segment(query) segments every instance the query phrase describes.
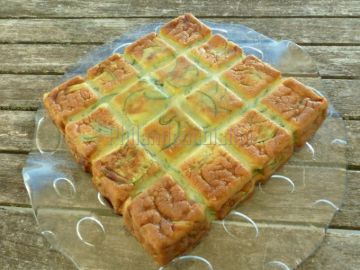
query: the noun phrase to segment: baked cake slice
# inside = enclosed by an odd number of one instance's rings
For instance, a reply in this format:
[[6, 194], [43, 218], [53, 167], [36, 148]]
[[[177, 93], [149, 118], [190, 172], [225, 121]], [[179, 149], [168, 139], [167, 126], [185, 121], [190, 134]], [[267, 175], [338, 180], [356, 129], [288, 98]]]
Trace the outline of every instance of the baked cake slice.
[[195, 246], [208, 230], [210, 226], [209, 220], [206, 214], [204, 206], [188, 198], [187, 194], [175, 180], [169, 175], [164, 175], [155, 184], [135, 198], [128, 200], [125, 206], [124, 219], [126, 224], [129, 229], [144, 247], [155, 259], [160, 264], [165, 264], [172, 260], [175, 256], [184, 252]]

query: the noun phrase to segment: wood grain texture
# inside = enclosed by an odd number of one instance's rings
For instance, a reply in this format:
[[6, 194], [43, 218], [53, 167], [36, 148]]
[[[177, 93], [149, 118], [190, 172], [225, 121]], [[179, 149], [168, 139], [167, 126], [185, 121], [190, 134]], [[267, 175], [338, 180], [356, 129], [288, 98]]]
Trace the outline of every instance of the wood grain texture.
[[[58, 252], [49, 250], [49, 245], [43, 237], [37, 232], [36, 227], [35, 220], [30, 209], [7, 207], [2, 207], [0, 210], [0, 233], [2, 240], [0, 243], [0, 261], [3, 269], [70, 269], [75, 269], [71, 262]], [[357, 270], [359, 265], [360, 235], [357, 231], [330, 230], [327, 233], [325, 240], [317, 252], [306, 261], [303, 264], [299, 269], [303, 270], [328, 269], [340, 270], [344, 269], [351, 270]], [[330, 253], [335, 256], [329, 256]]]
[[35, 220], [31, 209], [17, 208], [0, 208], [0, 234], [1, 238], [0, 245], [0, 261], [1, 269], [55, 269], [75, 269], [74, 265], [60, 253], [49, 250], [50, 246], [45, 238], [42, 237], [37, 231]]
[[360, 120], [360, 80], [346, 80], [326, 79], [322, 79], [322, 85], [321, 90], [328, 96], [331, 102], [337, 111], [346, 119], [355, 119]]
[[348, 166], [355, 167], [353, 168], [359, 169], [360, 167], [360, 121], [346, 121], [347, 131], [347, 139], [348, 143], [347, 152]]
[[332, 222], [331, 223], [331, 227], [344, 228], [350, 228], [360, 230], [360, 200], [359, 202], [360, 194], [360, 171], [348, 171], [347, 175], [348, 177], [347, 185], [342, 206], [340, 211], [336, 213]]
[[[26, 152], [31, 150], [34, 133], [34, 122], [35, 112], [31, 111], [0, 111], [0, 151], [11, 152]], [[347, 146], [347, 153], [348, 165], [355, 167], [360, 167], [360, 121], [345, 121], [347, 132], [348, 141]]]
[[14, 1], [0, 0], [0, 62], [0, 108], [8, 111], [0, 111], [0, 163], [3, 168], [0, 172], [0, 206], [0, 245], [0, 269], [75, 269], [72, 263], [62, 255], [49, 249], [49, 245], [36, 230], [35, 222], [21, 175], [21, 170], [31, 147], [34, 134], [34, 112], [25, 110], [34, 110], [38, 107], [42, 94], [56, 84], [64, 71], [92, 48], [116, 37], [140, 25], [166, 18], [173, 17], [188, 11], [212, 21], [242, 23], [276, 39], [289, 39], [304, 45], [318, 63], [321, 74], [324, 78], [322, 91], [328, 95], [333, 102], [336, 109], [347, 119], [346, 124], [348, 132], [347, 157], [349, 166], [352, 170], [348, 171], [348, 183], [341, 211], [336, 214], [330, 226], [337, 229], [328, 230], [326, 238], [318, 251], [301, 265], [300, 270], [327, 269], [358, 269], [360, 264], [360, 231], [342, 230], [338, 229], [360, 229], [360, 191], [359, 187], [360, 167], [360, 120], [359, 98], [360, 74], [360, 38], [358, 31], [360, 24], [360, 6], [357, 0], [328, 1], [324, 0], [284, 1], [270, 0], [242, 1], [215, 1], [185, 0], [173, 1], [141, 0], [125, 1], [117, 0], [94, 1], [46, 0]]
[[26, 152], [30, 151], [34, 136], [34, 122], [35, 112], [29, 111], [0, 111], [0, 151], [5, 151]]
[[[0, 20], [0, 43], [102, 43], [116, 38], [142, 25], [162, 21], [158, 18], [133, 18], [103, 19], [29, 19], [28, 20], [18, 19]], [[232, 23], [243, 24], [257, 31], [275, 39], [284, 39], [291, 40], [297, 43], [302, 44], [349, 44], [355, 45], [360, 43], [360, 36], [356, 33], [360, 26], [360, 20], [355, 18], [314, 18], [250, 18], [246, 19], [230, 18], [212, 18], [206, 20], [222, 23]]]
[[69, 17], [136, 17], [153, 16], [157, 17], [161, 16], [172, 17], [185, 12], [192, 12], [197, 16], [213, 16], [220, 17], [225, 16], [248, 17], [273, 16], [271, 17], [304, 16], [360, 16], [360, 8], [356, 0], [342, 0], [331, 2], [325, 0], [283, 1], [272, 0], [268, 1], [261, 0], [251, 1], [242, 0], [240, 1], [233, 1], [229, 0], [219, 1], [213, 0], [209, 1], [193, 0], [191, 2], [183, 0], [172, 1], [142, 0], [127, 1], [109, 0], [102, 2], [93, 0], [89, 1], [83, 0], [76, 1], [66, 0], [56, 0], [52, 1], [42, 0], [32, 0], [28, 1], [16, 0], [11, 1], [11, 5], [5, 0], [1, 0], [0, 17], [6, 18], [17, 17]]
[[[96, 47], [95, 45], [61, 44], [0, 44], [0, 61], [2, 64], [0, 67], [0, 73], [11, 73], [62, 74], [69, 66], [75, 64], [83, 55]], [[305, 50], [309, 52], [314, 58], [318, 65], [321, 76], [328, 77], [348, 77], [355, 78], [359, 76], [360, 72], [360, 46], [305, 46]]]
[[[41, 102], [42, 94], [53, 88], [61, 78], [61, 75], [33, 75], [11, 74], [0, 74], [0, 108], [8, 110], [36, 110], [39, 106]], [[360, 80], [332, 79], [323, 79], [322, 84], [319, 89], [329, 97], [336, 110], [341, 113], [345, 119], [355, 119], [360, 120], [360, 86]], [[314, 85], [313, 81], [310, 78], [305, 81], [310, 85]]]
[[0, 171], [0, 205], [23, 205], [27, 207], [29, 206], [29, 201], [28, 196], [23, 180], [21, 172], [26, 160], [27, 155], [23, 154], [8, 154], [0, 153], [0, 164], [2, 164], [2, 168], [7, 168]]
[[50, 90], [54, 87], [61, 77], [60, 75], [32, 75], [4, 74], [0, 74], [0, 108], [10, 110], [35, 110], [39, 107], [43, 94], [44, 93]]
[[[6, 205], [30, 207], [30, 203], [28, 197], [23, 181], [21, 170], [25, 163], [27, 155], [23, 154], [8, 154], [2, 153], [0, 156], [0, 164], [7, 169], [0, 172], [0, 205]], [[360, 203], [358, 200], [360, 193], [359, 183], [360, 179], [360, 171], [348, 171], [347, 178], [348, 176], [348, 183], [344, 197], [343, 204], [340, 211], [336, 214], [334, 219], [331, 224], [332, 227], [341, 228], [356, 228], [360, 229]]]
[[299, 270], [320, 269], [343, 270], [355, 270], [359, 269], [360, 261], [359, 251], [360, 249], [360, 233], [357, 231], [333, 230], [328, 230], [327, 234], [324, 241], [321, 245], [319, 249], [298, 268]]

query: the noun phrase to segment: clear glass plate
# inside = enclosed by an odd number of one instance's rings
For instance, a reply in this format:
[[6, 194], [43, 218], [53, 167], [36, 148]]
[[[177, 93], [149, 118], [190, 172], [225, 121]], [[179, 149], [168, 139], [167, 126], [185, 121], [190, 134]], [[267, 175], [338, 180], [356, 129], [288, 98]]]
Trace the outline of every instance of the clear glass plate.
[[[177, 258], [161, 269], [212, 269], [216, 270], [247, 269], [293, 269], [314, 252], [323, 240], [326, 229], [334, 214], [340, 207], [346, 183], [346, 169], [345, 149], [346, 143], [344, 122], [337, 112], [331, 107], [326, 121], [313, 139], [295, 153], [291, 160], [265, 184], [258, 185], [253, 197], [236, 207], [224, 221], [213, 221], [211, 230], [198, 246], [187, 254]], [[36, 114], [36, 133], [33, 150], [29, 155], [23, 171], [23, 178], [29, 194], [40, 233], [50, 242], [51, 246], [71, 259], [79, 269], [159, 269], [152, 259], [124, 227], [122, 217], [115, 215], [105, 199], [93, 188], [89, 174], [83, 172], [75, 162], [65, 146], [61, 135], [41, 107]], [[214, 33], [219, 33], [241, 46], [247, 54], [253, 54], [276, 67], [286, 75], [293, 76], [316, 89], [321, 89], [321, 80], [314, 61], [307, 52], [291, 41], [275, 41], [243, 25], [206, 22], [212, 29]], [[84, 74], [87, 68], [116, 52], [123, 52], [124, 47], [141, 36], [152, 31], [157, 31], [161, 23], [157, 23], [142, 27], [112, 42], [98, 48], [87, 55], [77, 65], [64, 75], [62, 81], [77, 74]]]

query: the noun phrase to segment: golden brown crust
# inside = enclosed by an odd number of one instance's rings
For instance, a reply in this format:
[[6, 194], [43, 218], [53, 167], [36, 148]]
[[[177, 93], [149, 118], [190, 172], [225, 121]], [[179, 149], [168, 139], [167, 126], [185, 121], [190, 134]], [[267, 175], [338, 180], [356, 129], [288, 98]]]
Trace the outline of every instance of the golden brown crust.
[[156, 80], [158, 85], [165, 88], [169, 94], [173, 94], [174, 95], [182, 93], [187, 93], [197, 84], [204, 79], [207, 75], [204, 71], [200, 69], [196, 66], [184, 56], [179, 56], [176, 60], [171, 63], [163, 68], [151, 74]]
[[169, 104], [168, 96], [161, 92], [145, 81], [139, 81], [133, 85], [126, 91], [116, 96], [113, 101], [114, 108], [122, 113], [126, 117], [135, 125], [141, 125], [146, 123], [167, 108], [168, 102]]
[[125, 55], [132, 59], [143, 68], [146, 70], [154, 69], [165, 62], [171, 60], [175, 57], [175, 50], [169, 46], [163, 41], [158, 37], [156, 33], [151, 33], [139, 39], [130, 45], [125, 49]]
[[64, 133], [65, 126], [69, 117], [78, 113], [93, 104], [97, 101], [97, 97], [89, 87], [85, 84], [85, 80], [81, 76], [77, 76], [63, 83], [49, 92], [48, 94], [44, 95], [44, 105], [50, 117], [59, 129]]
[[264, 178], [266, 178], [285, 162], [286, 162], [293, 152], [293, 148], [291, 135], [284, 129], [280, 127], [254, 110], [250, 110], [238, 121], [227, 129], [225, 135], [226, 139], [226, 143], [231, 145], [236, 149], [247, 156], [247, 158], [255, 168], [262, 169], [263, 171]]
[[162, 153], [171, 160], [173, 160], [192, 148], [199, 141], [201, 134], [201, 130], [190, 121], [187, 116], [186, 116], [177, 109], [171, 108], [158, 118], [146, 126], [143, 131], [144, 137], [145, 135], [144, 141], [158, 153]]
[[198, 150], [197, 154], [187, 159], [180, 167], [183, 174], [193, 187], [205, 197], [210, 207], [214, 209], [219, 219], [224, 218], [239, 199], [240, 194], [238, 194], [249, 181], [251, 181], [251, 174], [245, 169], [243, 165], [221, 147], [216, 145], [211, 145]]
[[83, 167], [87, 171], [91, 171], [91, 162], [102, 148], [113, 141], [115, 139], [120, 139], [124, 130], [120, 123], [117, 122], [110, 111], [105, 107], [100, 107], [89, 115], [78, 121], [72, 122], [66, 125], [65, 132], [65, 139], [71, 151], [77, 160]]
[[123, 205], [130, 195], [134, 188], [134, 184], [139, 181], [144, 181], [160, 171], [159, 165], [152, 160], [141, 147], [135, 141], [131, 140], [126, 143], [107, 155], [100, 158], [95, 161], [92, 166], [93, 182], [98, 191], [106, 198], [110, 201], [116, 213], [122, 214]]
[[316, 94], [310, 89], [293, 78], [289, 78], [282, 82], [283, 83], [261, 101], [262, 103], [279, 115], [283, 119], [289, 123], [294, 128], [295, 142], [297, 146], [303, 145], [316, 131], [326, 117], [327, 105], [326, 99]]
[[169, 39], [174, 42], [179, 46], [184, 48], [192, 45], [200, 41], [205, 39], [210, 36], [211, 32], [210, 28], [202, 23], [190, 13], [186, 13], [186, 14], [179, 16], [163, 26], [160, 30], [160, 35]]
[[199, 62], [201, 64], [215, 71], [219, 71], [226, 66], [230, 65], [234, 60], [239, 58], [242, 56], [243, 52], [241, 48], [232, 42], [229, 41], [220, 35], [217, 34], [211, 37], [205, 44], [198, 47], [192, 49], [191, 53]]
[[130, 230], [142, 244], [147, 251], [152, 254], [158, 263], [162, 265], [167, 263], [175, 257], [180, 254], [196, 245], [207, 231], [210, 225], [206, 218], [203, 206], [195, 202], [188, 199], [183, 189], [173, 180], [170, 175], [164, 176], [154, 185], [134, 199], [127, 203], [127, 207], [125, 208], [124, 219], [125, 223]]
[[235, 112], [240, 110], [245, 104], [235, 95], [219, 83], [215, 81], [211, 81], [202, 85], [186, 97], [187, 104], [189, 104], [190, 109], [198, 114], [207, 124], [211, 125], [215, 125], [224, 121]]
[[244, 201], [250, 199], [253, 194], [255, 190], [256, 180], [257, 179], [252, 178], [243, 188], [239, 190], [234, 194], [227, 200], [219, 211], [218, 214], [218, 218], [220, 219], [224, 219], [229, 213], [232, 209], [236, 207], [237, 204]]
[[118, 54], [114, 54], [102, 62], [90, 68], [87, 72], [87, 79], [92, 80], [93, 82], [102, 94], [107, 94], [115, 90], [120, 91], [128, 84], [136, 80], [138, 73], [133, 67], [124, 60], [122, 56]]
[[241, 96], [248, 99], [254, 98], [260, 94], [264, 90], [273, 82], [281, 76], [281, 73], [277, 70], [269, 65], [263, 62], [254, 56], [251, 55], [246, 57], [243, 61], [234, 65], [230, 70], [225, 71], [221, 78], [226, 85], [227, 85]]

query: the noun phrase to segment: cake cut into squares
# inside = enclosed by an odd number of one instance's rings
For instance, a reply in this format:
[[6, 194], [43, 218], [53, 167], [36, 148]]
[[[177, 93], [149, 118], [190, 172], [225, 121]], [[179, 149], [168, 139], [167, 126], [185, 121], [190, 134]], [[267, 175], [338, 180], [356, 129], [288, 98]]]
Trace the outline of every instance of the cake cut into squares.
[[223, 122], [228, 119], [231, 115], [240, 110], [245, 104], [235, 95], [225, 87], [216, 81], [212, 80], [202, 85], [186, 97], [186, 104], [184, 105], [190, 104], [189, 108], [197, 115], [208, 125], [216, 125]]
[[185, 192], [174, 180], [170, 175], [165, 175], [146, 191], [133, 199], [126, 202], [124, 214], [124, 220], [127, 227], [144, 247], [155, 259], [159, 264], [163, 265], [167, 263], [177, 256], [195, 246], [207, 232], [210, 226], [209, 222], [206, 215], [204, 206], [189, 199]]
[[143, 143], [151, 148], [154, 152], [163, 154], [167, 160], [174, 160], [183, 154], [191, 150], [194, 146], [198, 144], [201, 137], [201, 129], [194, 124], [186, 115], [179, 111], [179, 109], [174, 107], [175, 108], [171, 108], [159, 117], [144, 127], [143, 132]]
[[241, 194], [242, 189], [250, 182], [252, 181], [252, 175], [249, 170], [227, 151], [218, 145], [213, 144], [202, 147], [195, 152], [195, 154], [188, 158], [180, 165], [181, 171], [185, 178], [192, 186], [196, 190], [205, 197], [208, 206], [210, 206], [216, 213], [217, 218], [223, 219], [238, 202], [243, 198], [244, 194]]
[[136, 183], [145, 181], [161, 171], [160, 167], [138, 143], [132, 139], [131, 139], [108, 154], [94, 161], [92, 167], [93, 181], [94, 185], [101, 194], [111, 202], [113, 208], [116, 213], [122, 214], [123, 206], [124, 202], [130, 197], [135, 188]]
[[64, 133], [65, 126], [69, 118], [94, 104], [98, 99], [97, 95], [95, 94], [83, 78], [79, 76], [77, 76], [69, 80], [56, 87], [49, 92], [44, 95], [43, 99], [45, 107], [50, 117], [59, 129]]
[[129, 88], [129, 89], [116, 96], [113, 100], [114, 108], [122, 112], [122, 114], [129, 118], [132, 123], [136, 125], [141, 125], [148, 122], [151, 119], [162, 112], [167, 108], [169, 100], [167, 95], [160, 91], [150, 84], [144, 80], [140, 80]]
[[250, 164], [254, 171], [262, 175], [262, 180], [266, 180], [280, 167], [290, 158], [293, 152], [293, 145], [292, 136], [284, 129], [265, 117], [256, 110], [250, 110], [239, 120], [230, 126], [225, 132], [225, 143], [236, 149]]
[[139, 39], [130, 45], [125, 49], [125, 56], [132, 60], [140, 66], [146, 71], [152, 70], [175, 58], [175, 50], [167, 44], [153, 32]]
[[264, 98], [261, 102], [263, 104], [272, 112], [288, 123], [293, 131], [294, 138], [296, 146], [302, 146], [305, 142], [311, 138], [322, 123], [326, 117], [328, 104], [325, 98], [319, 95], [298, 81], [292, 78], [287, 78], [277, 88]]
[[213, 36], [204, 44], [191, 50], [190, 55], [200, 64], [213, 71], [218, 72], [229, 66], [237, 60], [241, 59], [243, 55], [242, 49], [234, 43], [229, 41], [222, 36], [217, 34]]
[[104, 148], [115, 140], [123, 140], [122, 136], [124, 132], [122, 125], [115, 119], [111, 111], [109, 110], [107, 105], [102, 105], [82, 119], [68, 123], [65, 128], [65, 138], [70, 150], [78, 162], [83, 167], [85, 171], [91, 171], [91, 163]]
[[163, 265], [196, 245], [209, 229], [211, 221], [224, 218], [238, 203], [250, 197], [259, 181], [265, 181], [291, 157], [295, 146], [301, 146], [314, 134], [326, 117], [327, 105], [326, 99], [292, 78], [282, 78], [279, 71], [254, 56], [245, 56], [242, 49], [219, 34], [212, 35], [211, 30], [191, 14], [184, 14], [161, 27], [158, 33], [150, 33], [126, 47], [124, 55], [115, 54], [89, 69], [85, 79], [77, 76], [55, 88], [44, 96], [45, 108], [53, 121], [63, 133], [70, 150], [78, 163], [87, 171], [92, 173], [92, 181], [97, 191], [110, 201], [115, 212], [124, 216], [124, 223], [159, 264]]
[[135, 68], [125, 61], [123, 57], [119, 54], [112, 55], [102, 62], [90, 68], [87, 72], [87, 78], [98, 90], [101, 94], [105, 95], [110, 93], [114, 91], [119, 92], [123, 90], [130, 82], [135, 82], [138, 77], [138, 72]]
[[168, 65], [161, 69], [151, 74], [151, 75], [155, 80], [155, 84], [165, 88], [166, 91], [170, 94], [174, 95], [182, 93], [189, 93], [193, 87], [201, 81], [206, 78], [207, 74], [206, 72], [200, 69], [185, 57], [180, 55], [176, 60], [172, 62]]
[[280, 78], [281, 74], [278, 70], [263, 62], [254, 56], [250, 55], [240, 62], [234, 65], [231, 69], [226, 71], [222, 74], [221, 79], [226, 86], [233, 90], [239, 95], [243, 98], [248, 99], [252, 99], [256, 97], [265, 90], [271, 83]]
[[190, 13], [187, 13], [172, 20], [160, 28], [160, 36], [164, 38], [169, 41], [180, 49], [184, 49], [203, 41], [210, 37], [211, 33], [211, 29], [201, 22]]

